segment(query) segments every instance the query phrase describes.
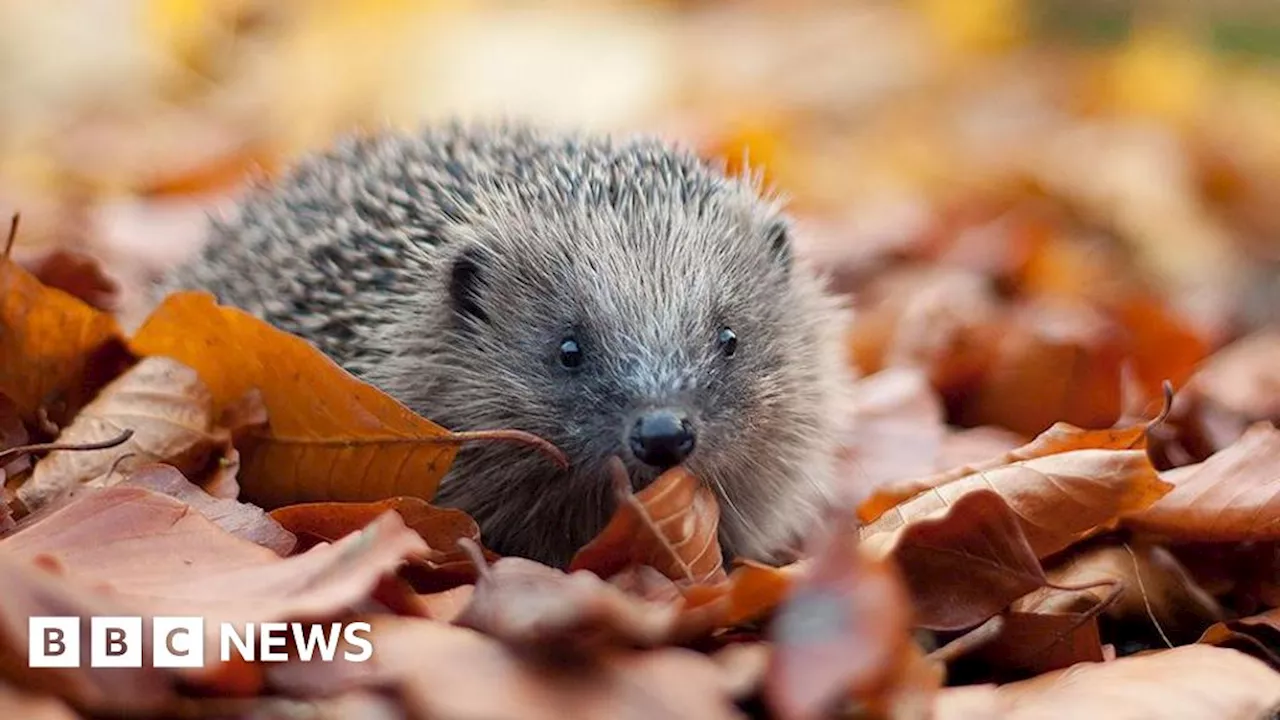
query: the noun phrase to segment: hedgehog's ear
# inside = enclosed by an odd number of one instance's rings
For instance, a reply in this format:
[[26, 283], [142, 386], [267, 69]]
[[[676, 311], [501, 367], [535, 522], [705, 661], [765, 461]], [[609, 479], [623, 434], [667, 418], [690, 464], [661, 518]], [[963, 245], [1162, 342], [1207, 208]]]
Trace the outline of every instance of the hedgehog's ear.
[[765, 233], [767, 246], [771, 255], [784, 269], [789, 271], [792, 263], [792, 247], [790, 223], [780, 218], [769, 222]]
[[484, 260], [481, 252], [475, 248], [468, 248], [463, 250], [453, 259], [449, 276], [449, 295], [453, 310], [460, 317], [487, 323], [490, 319], [480, 305], [480, 293], [483, 283]]

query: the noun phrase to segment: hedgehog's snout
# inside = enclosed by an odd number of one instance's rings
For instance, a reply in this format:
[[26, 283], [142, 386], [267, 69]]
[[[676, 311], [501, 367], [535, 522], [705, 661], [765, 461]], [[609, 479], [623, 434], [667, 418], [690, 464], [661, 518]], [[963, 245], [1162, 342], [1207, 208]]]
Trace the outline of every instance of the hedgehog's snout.
[[668, 469], [681, 463], [694, 451], [697, 439], [695, 426], [687, 414], [676, 408], [663, 408], [646, 411], [637, 417], [631, 427], [628, 439], [629, 448], [636, 459], [660, 471]]

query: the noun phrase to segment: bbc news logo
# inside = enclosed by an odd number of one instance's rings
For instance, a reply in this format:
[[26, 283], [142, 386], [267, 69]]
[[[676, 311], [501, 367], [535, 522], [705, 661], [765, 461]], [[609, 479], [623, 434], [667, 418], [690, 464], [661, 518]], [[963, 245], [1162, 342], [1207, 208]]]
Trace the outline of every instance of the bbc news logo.
[[[247, 661], [282, 662], [290, 660], [290, 640], [298, 660], [332, 662], [339, 657], [348, 662], [365, 662], [372, 656], [373, 646], [366, 636], [372, 632], [369, 622], [319, 624], [301, 623], [219, 623], [219, 657], [222, 662], [229, 662], [234, 654]], [[198, 668], [206, 665], [204, 617], [153, 617], [151, 624], [151, 666], [159, 668]], [[142, 617], [91, 617], [89, 638], [90, 667], [142, 667], [145, 639]], [[29, 666], [35, 668], [75, 668], [81, 665], [81, 617], [34, 616], [29, 618]]]

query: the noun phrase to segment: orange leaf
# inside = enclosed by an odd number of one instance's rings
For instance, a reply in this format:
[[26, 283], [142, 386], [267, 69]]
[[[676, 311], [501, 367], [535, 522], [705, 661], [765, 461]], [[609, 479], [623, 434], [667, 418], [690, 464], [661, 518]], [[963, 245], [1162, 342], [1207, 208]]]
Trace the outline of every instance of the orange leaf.
[[217, 306], [211, 294], [188, 291], [170, 296], [136, 333], [130, 344], [138, 355], [166, 355], [193, 367], [211, 390], [218, 412], [256, 388], [261, 392], [269, 416], [269, 428], [247, 444], [240, 480], [245, 499], [267, 508], [308, 501], [369, 501], [402, 494], [430, 499], [458, 451], [447, 430], [415, 414], [385, 394], [353, 377], [305, 341], [277, 329], [237, 309]]
[[[480, 531], [475, 521], [464, 512], [456, 509], [436, 507], [417, 497], [394, 497], [372, 503], [311, 503], [287, 506], [270, 512], [271, 517], [293, 533], [331, 542], [361, 530], [389, 510], [397, 512], [408, 527], [418, 533], [430, 548], [428, 552], [410, 559], [405, 575], [419, 591], [441, 590], [464, 583], [474, 582], [476, 572], [469, 555], [458, 547], [458, 541], [463, 538], [479, 543]], [[494, 562], [498, 557], [485, 549], [485, 558]]]
[[668, 470], [641, 492], [633, 494], [625, 472], [616, 460], [611, 464], [618, 500], [618, 509], [604, 529], [574, 556], [570, 570], [590, 569], [605, 579], [633, 565], [650, 565], [674, 580], [711, 584], [727, 580], [717, 534], [720, 509], [714, 494], [681, 466]]
[[1265, 421], [1251, 426], [1235, 444], [1215, 454], [1199, 466], [1187, 466], [1167, 474], [1175, 489], [1150, 506], [1139, 510], [1126, 519], [1128, 525], [1184, 541], [1236, 542], [1280, 540], [1280, 437], [1280, 431]]
[[958, 467], [917, 480], [893, 484], [878, 490], [858, 507], [858, 518], [869, 524], [894, 506], [923, 492], [970, 475], [994, 469], [1013, 463], [1070, 451], [1088, 449], [1133, 450], [1146, 448], [1146, 430], [1152, 423], [1121, 428], [1098, 430], [1086, 430], [1060, 421], [1026, 444], [999, 456], [980, 463]]
[[1118, 518], [1147, 507], [1173, 487], [1161, 481], [1144, 450], [1099, 450], [1089, 449], [1050, 455], [978, 472], [938, 486], [899, 505], [862, 529], [863, 537], [893, 531], [979, 490], [990, 489], [1000, 495], [1017, 515], [1028, 540], [1038, 556], [1042, 558], [1115, 524]]
[[771, 612], [783, 602], [805, 566], [804, 561], [780, 568], [771, 567], [744, 559], [729, 577], [731, 582], [729, 609], [724, 624], [730, 626], [752, 621]]
[[959, 630], [977, 625], [999, 612], [1015, 600], [1043, 585], [1046, 579], [1037, 557], [1023, 533], [1018, 517], [997, 493], [979, 488], [926, 516], [913, 519], [895, 531], [863, 536], [863, 546], [893, 556], [913, 597], [918, 626], [935, 630]]
[[108, 380], [123, 367], [127, 358], [119, 328], [113, 317], [64, 292], [43, 285], [27, 271], [11, 260], [0, 257], [0, 356], [0, 391], [15, 403], [24, 422], [33, 423], [40, 408], [47, 408], [55, 424], [63, 424]]
[[1083, 304], [1043, 304], [1023, 308], [1014, 315], [997, 342], [984, 381], [973, 396], [956, 412], [962, 425], [999, 425], [1027, 435], [1041, 432], [1059, 420], [1086, 426], [1108, 426], [1118, 421], [1122, 408], [1121, 377], [1127, 353], [1126, 338], [1120, 327]]

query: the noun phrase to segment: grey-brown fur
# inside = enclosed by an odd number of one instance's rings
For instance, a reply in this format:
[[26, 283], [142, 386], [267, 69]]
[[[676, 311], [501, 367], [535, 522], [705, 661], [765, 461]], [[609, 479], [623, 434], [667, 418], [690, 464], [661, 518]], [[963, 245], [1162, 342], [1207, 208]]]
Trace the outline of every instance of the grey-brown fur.
[[[562, 448], [574, 464], [562, 474], [542, 455], [511, 444], [475, 444], [462, 450], [435, 501], [465, 509], [479, 520], [486, 543], [497, 551], [562, 565], [597, 532], [613, 509], [605, 462], [614, 453], [624, 458], [638, 488], [658, 474], [627, 453], [626, 429], [639, 408], [676, 403], [694, 415], [699, 442], [685, 465], [718, 493], [721, 506], [721, 540], [727, 552], [769, 560], [813, 523], [832, 470], [845, 381], [844, 311], [805, 262], [792, 256], [781, 209], [748, 178], [729, 178], [689, 153], [652, 140], [552, 134], [513, 125], [449, 125], [410, 135], [388, 132], [347, 139], [327, 153], [306, 159], [275, 185], [252, 191], [235, 216], [217, 223], [202, 256], [166, 280], [161, 289], [200, 288], [309, 340], [353, 373], [389, 393], [422, 415], [454, 430], [512, 428], [539, 434]], [[574, 371], [559, 365], [561, 339], [572, 332], [582, 345], [584, 363]], [[724, 357], [716, 335], [723, 325], [732, 328], [740, 343], [733, 357]]]

